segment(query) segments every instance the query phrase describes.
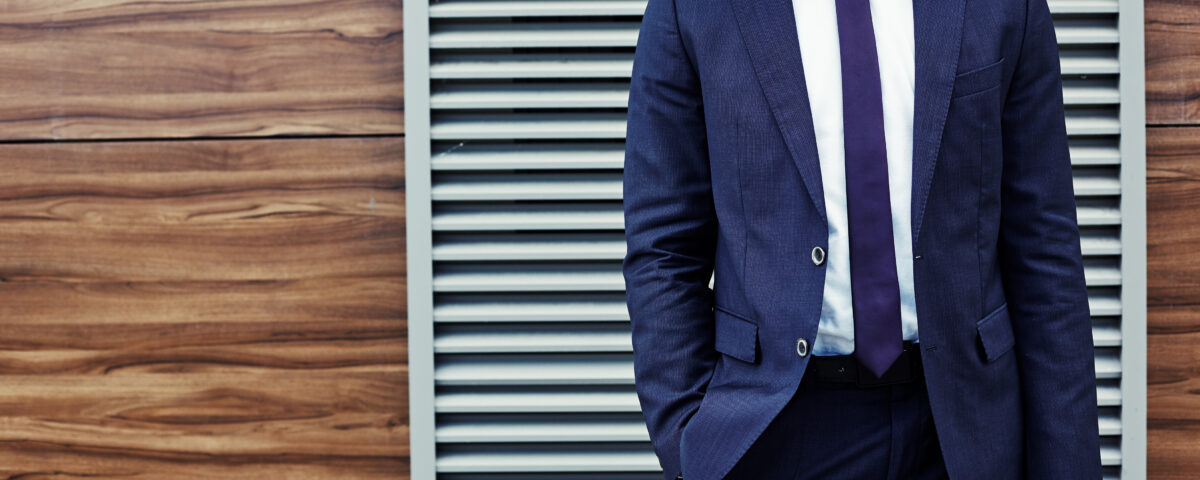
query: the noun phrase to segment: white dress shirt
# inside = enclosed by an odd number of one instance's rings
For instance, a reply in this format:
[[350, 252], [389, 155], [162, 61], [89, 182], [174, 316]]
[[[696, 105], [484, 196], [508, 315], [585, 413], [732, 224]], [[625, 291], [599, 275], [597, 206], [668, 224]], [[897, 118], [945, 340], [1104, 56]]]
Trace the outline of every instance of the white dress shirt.
[[[835, 0], [793, 0], [793, 4], [807, 90], [813, 117], [829, 231], [823, 301], [817, 336], [813, 345], [813, 355], [832, 355], [849, 354], [854, 351], [854, 329], [850, 271], [843, 128], [841, 66]], [[890, 201], [899, 288], [903, 339], [917, 340], [917, 325], [914, 295], [910, 213], [914, 90], [915, 82], [913, 12], [912, 0], [869, 0], [878, 55], [882, 90], [885, 144], [888, 168]]]

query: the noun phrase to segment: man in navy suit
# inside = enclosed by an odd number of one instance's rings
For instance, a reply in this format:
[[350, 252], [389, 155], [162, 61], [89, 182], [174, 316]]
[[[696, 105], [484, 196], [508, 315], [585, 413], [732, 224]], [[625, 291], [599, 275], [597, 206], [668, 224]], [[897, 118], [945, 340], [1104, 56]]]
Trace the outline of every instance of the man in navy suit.
[[633, 338], [636, 387], [655, 452], [668, 480], [753, 479], [1097, 479], [1101, 476], [1093, 347], [1066, 132], [1057, 44], [1047, 0], [649, 0], [638, 39], [629, 102], [624, 180], [624, 205], [627, 251], [623, 266]]

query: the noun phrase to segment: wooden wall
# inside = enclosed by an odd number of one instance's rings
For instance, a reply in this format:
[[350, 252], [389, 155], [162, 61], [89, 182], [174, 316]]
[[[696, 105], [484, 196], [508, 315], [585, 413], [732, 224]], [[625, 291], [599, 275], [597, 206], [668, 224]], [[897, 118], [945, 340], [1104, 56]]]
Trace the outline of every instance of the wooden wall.
[[66, 1], [13, 0], [0, 3], [0, 347], [0, 478], [261, 478], [265, 479], [408, 478], [401, 0], [80, 0]]
[[1147, 163], [1149, 328], [1148, 333], [1148, 474], [1153, 479], [1194, 479], [1200, 470], [1200, 254], [1200, 157], [1200, 64], [1195, 55], [1200, 49], [1200, 2], [1174, 0], [1146, 0]]

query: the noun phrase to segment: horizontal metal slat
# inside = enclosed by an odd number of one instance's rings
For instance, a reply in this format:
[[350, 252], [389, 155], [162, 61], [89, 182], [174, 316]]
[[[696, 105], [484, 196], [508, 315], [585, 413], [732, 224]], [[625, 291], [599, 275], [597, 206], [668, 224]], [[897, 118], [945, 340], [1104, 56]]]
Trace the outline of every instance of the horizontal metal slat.
[[509, 264], [475, 263], [470, 264], [456, 263], [445, 263], [435, 266], [433, 277], [433, 291], [438, 292], [499, 292], [568, 291], [624, 291], [624, 280], [619, 262], [599, 263]]
[[[583, 444], [559, 443], [552, 448], [539, 445], [527, 446], [522, 444], [494, 445], [447, 444], [441, 447], [435, 464], [440, 473], [448, 473], [601, 472], [660, 472], [658, 460], [648, 445], [642, 449], [620, 445], [591, 446]], [[1101, 444], [1101, 463], [1108, 468], [1121, 465], [1121, 456], [1119, 438], [1107, 437]]]
[[[435, 336], [434, 345], [435, 353], [524, 353], [615, 352], [632, 353], [631, 335], [628, 324], [547, 326], [523, 324], [502, 326], [442, 328]], [[1098, 347], [1118, 347], [1122, 343], [1119, 325], [1111, 321], [1097, 321], [1092, 330], [1094, 344]]]
[[1120, 124], [1118, 116], [1118, 111], [1114, 108], [1102, 109], [1066, 108], [1065, 122], [1068, 135], [1115, 135], [1120, 133]]
[[1093, 199], [1084, 198], [1082, 199], [1077, 199], [1077, 217], [1079, 225], [1084, 226], [1109, 226], [1120, 225], [1121, 221], [1121, 214], [1118, 207], [1101, 201], [1088, 201]]
[[1098, 420], [1099, 432], [1101, 436], [1116, 436], [1122, 434], [1122, 426], [1120, 416], [1117, 409], [1107, 408], [1101, 408]]
[[535, 472], [507, 473], [443, 473], [437, 476], [437, 480], [662, 480], [662, 472], [545, 472], [539, 473]]
[[551, 83], [495, 84], [455, 84], [435, 86], [429, 100], [432, 109], [498, 109], [521, 108], [626, 108], [628, 101], [629, 85], [626, 81], [621, 83], [598, 83], [576, 84]]
[[[429, 18], [475, 18], [508, 17], [569, 16], [641, 16], [646, 8], [646, 0], [543, 0], [539, 1], [521, 0], [442, 0], [429, 5]], [[1052, 0], [1048, 4], [1052, 14], [1110, 13], [1118, 13], [1118, 2], [1114, 0]]]
[[468, 472], [661, 472], [659, 462], [648, 443], [643, 446], [565, 444], [546, 445], [481, 445], [477, 446], [447, 445], [439, 449], [436, 464], [437, 471], [447, 473]]
[[[619, 169], [623, 167], [625, 146], [623, 142], [570, 142], [509, 144], [474, 141], [461, 141], [442, 145], [432, 152], [431, 165], [434, 171], [457, 170], [487, 170], [532, 169], [558, 170], [571, 169]], [[1106, 137], [1075, 137], [1070, 139], [1070, 155], [1073, 165], [1079, 166], [1100, 165], [1116, 165], [1120, 163], [1119, 148], [1115, 139]]]
[[1086, 79], [1068, 78], [1063, 80], [1063, 87], [1064, 103], [1068, 105], [1088, 105], [1117, 104], [1120, 100], [1117, 78], [1093, 79]]
[[523, 204], [507, 205], [503, 204], [485, 205], [435, 205], [432, 218], [432, 226], [435, 231], [469, 231], [518, 230], [618, 230], [623, 228], [624, 217], [621, 203], [608, 203], [606, 204]]
[[[611, 385], [632, 384], [634, 380], [632, 358], [630, 354], [539, 354], [449, 355], [438, 361], [434, 375], [437, 385]], [[1122, 375], [1118, 349], [1106, 348], [1097, 348], [1095, 356], [1096, 379], [1117, 379]]]
[[561, 23], [547, 22], [543, 23], [435, 23], [430, 27], [429, 44], [431, 49], [503, 48], [570, 47], [635, 47], [640, 22], [595, 22]]
[[1119, 439], [1113, 438], [1103, 438], [1101, 444], [1101, 462], [1103, 466], [1118, 466], [1121, 464], [1122, 458]]
[[1096, 379], [1111, 379], [1120, 378], [1121, 374], [1121, 366], [1119, 356], [1119, 349], [1105, 348], [1097, 348], [1095, 358]]
[[435, 399], [436, 410], [440, 413], [566, 413], [575, 412], [586, 413], [617, 412], [640, 413], [640, 405], [636, 393], [630, 385], [620, 387], [608, 387], [603, 390], [595, 388], [575, 387], [564, 389], [528, 387], [519, 389], [510, 387], [503, 391], [464, 390], [438, 394]]
[[1093, 325], [1093, 340], [1096, 347], [1117, 347], [1121, 345], [1122, 338], [1119, 321], [1112, 318], [1103, 318], [1094, 320]]
[[1119, 231], [1115, 229], [1095, 229], [1086, 227], [1081, 229], [1081, 246], [1084, 256], [1113, 255], [1117, 255], [1121, 253], [1121, 244]]
[[624, 235], [619, 232], [589, 233], [537, 233], [513, 234], [501, 233], [479, 234], [445, 234], [435, 237], [432, 251], [434, 261], [473, 261], [550, 260], [620, 260], [625, 256], [626, 246]]
[[[479, 263], [443, 263], [435, 266], [433, 286], [435, 292], [523, 292], [546, 291], [623, 291], [624, 282], [619, 261], [599, 263], [509, 264]], [[1088, 286], [1115, 286], [1121, 284], [1121, 275], [1118, 261], [1107, 257], [1092, 257], [1084, 259], [1085, 278]]]
[[[517, 234], [498, 233], [486, 234], [446, 234], [435, 238], [433, 248], [433, 260], [438, 261], [510, 261], [533, 260], [621, 260], [627, 251], [623, 233], [559, 233]], [[1081, 233], [1081, 245], [1084, 256], [1117, 255], [1121, 252], [1119, 233], [1110, 230], [1096, 231], [1083, 229]]]
[[434, 171], [461, 170], [550, 169], [556, 170], [579, 169], [622, 169], [624, 161], [624, 142], [570, 142], [513, 144], [473, 142], [458, 142], [435, 149], [431, 156], [431, 166]]
[[[619, 142], [602, 143], [590, 142], [528, 143], [520, 144], [475, 142], [459, 142], [440, 145], [431, 153], [432, 170], [540, 169], [592, 169], [607, 168], [618, 169], [624, 167], [625, 143]], [[1075, 166], [1114, 166], [1121, 163], [1121, 153], [1115, 138], [1097, 137], [1075, 137], [1070, 140], [1070, 159]]]
[[627, 114], [620, 112], [590, 112], [586, 113], [541, 113], [447, 114], [434, 115], [430, 132], [434, 140], [538, 139], [624, 139]]
[[[454, 417], [440, 421], [436, 431], [437, 441], [443, 443], [515, 443], [538, 442], [649, 442], [649, 436], [645, 424], [640, 414], [626, 418], [564, 416], [489, 416], [481, 417], [473, 415], [468, 417]], [[1097, 418], [1100, 435], [1108, 436], [1121, 435], [1121, 421], [1114, 411], [1106, 411]]]
[[446, 173], [435, 175], [431, 187], [431, 196], [434, 201], [495, 201], [518, 200], [620, 200], [622, 196], [622, 171], [588, 173], [503, 173], [499, 174], [475, 173]]
[[1093, 316], [1116, 316], [1122, 313], [1120, 298], [1118, 294], [1099, 294], [1089, 293], [1089, 310]]
[[[434, 150], [431, 156], [431, 164], [434, 171], [460, 170], [551, 169], [555, 170], [572, 169], [595, 169], [606, 168], [619, 169], [624, 165], [624, 142], [571, 142], [511, 144], [465, 141], [446, 144]], [[1070, 139], [1070, 154], [1073, 164], [1078, 166], [1095, 165], [1116, 165], [1120, 163], [1119, 148], [1115, 139], [1104, 137], [1076, 137]]]
[[434, 377], [436, 385], [633, 385], [633, 358], [628, 354], [552, 354], [534, 355], [500, 354], [496, 355], [448, 355], [438, 360], [435, 369]]
[[1073, 188], [1076, 196], [1090, 196], [1119, 195], [1121, 191], [1119, 173], [1116, 168], [1102, 167], [1084, 167], [1073, 170]]
[[1105, 13], [1117, 13], [1119, 9], [1119, 2], [1116, 0], [1049, 0], [1048, 5], [1053, 14]]
[[[629, 79], [632, 73], [633, 53], [577, 51], [551, 54], [537, 53], [507, 53], [501, 54], [455, 53], [434, 54], [431, 59], [430, 76], [434, 79], [497, 79], [520, 78], [552, 79], [559, 78], [612, 78]], [[1115, 49], [1081, 48], [1077, 46], [1067, 46], [1060, 53], [1060, 68], [1063, 75], [1111, 75], [1119, 72], [1119, 64]]]
[[[614, 83], [568, 84], [455, 84], [434, 86], [430, 99], [432, 109], [498, 109], [521, 108], [623, 108], [627, 106], [629, 89], [628, 82]], [[1068, 78], [1063, 83], [1064, 102], [1068, 105], [1091, 105], [1114, 104], [1119, 103], [1119, 92], [1116, 79], [1103, 79], [1099, 80]]]
[[1085, 277], [1088, 286], [1115, 286], [1121, 284], [1121, 277], [1120, 273], [1119, 260], [1108, 258], [1085, 258], [1083, 262], [1084, 263]]
[[464, 293], [450, 293], [439, 295], [433, 309], [433, 320], [438, 323], [487, 322], [576, 322], [627, 321], [629, 317], [623, 291], [596, 293], [543, 293], [523, 294], [501, 293], [486, 294]]
[[[549, 211], [494, 208], [489, 210], [460, 209], [471, 213], [457, 214], [443, 211], [438, 221], [443, 221], [438, 231], [471, 231], [504, 230], [523, 228], [610, 228], [612, 233], [547, 233], [511, 234], [505, 233], [449, 234], [436, 237], [433, 252], [435, 261], [557, 260], [620, 260], [625, 254], [624, 236], [619, 230], [623, 218], [619, 210], [582, 208], [575, 211]], [[1118, 235], [1109, 230], [1093, 231], [1089, 225], [1112, 225], [1118, 223], [1107, 210], [1084, 207], [1077, 212], [1084, 227], [1081, 231], [1081, 246], [1085, 256], [1114, 255], [1120, 254], [1120, 241]], [[588, 216], [601, 217], [607, 214], [611, 222], [596, 221], [574, 226]], [[553, 218], [560, 215], [577, 221], [570, 223], [556, 223]]]
[[1102, 379], [1097, 381], [1097, 391], [1098, 405], [1102, 407], [1111, 407], [1121, 405], [1121, 394], [1119, 386], [1119, 380], [1108, 380]]
[[1060, 49], [1060, 66], [1062, 74], [1067, 75], [1114, 74], [1119, 73], [1119, 62], [1115, 48], [1096, 48], [1092, 46], [1079, 46], [1067, 45]]
[[561, 78], [631, 78], [634, 53], [617, 53], [580, 51], [549, 54], [452, 54], [434, 55], [431, 59], [430, 74], [432, 79], [458, 79]]
[[434, 337], [434, 353], [555, 353], [578, 352], [632, 352], [630, 326], [626, 323], [583, 324], [578, 323], [553, 325], [527, 324], [446, 325], [439, 328]]
[[1073, 165], [1116, 165], [1120, 163], [1120, 152], [1118, 142], [1115, 137], [1075, 137], [1069, 139], [1069, 152]]
[[[620, 200], [622, 196], [622, 171], [607, 172], [567, 173], [558, 172], [510, 173], [489, 174], [485, 173], [447, 173], [436, 175], [433, 181], [431, 194], [434, 201], [554, 200]], [[1075, 170], [1073, 181], [1074, 192], [1078, 196], [1108, 196], [1119, 195], [1121, 188], [1119, 174], [1115, 169], [1086, 167]]]
[[429, 5], [429, 18], [468, 18], [509, 17], [563, 16], [641, 16], [646, 8], [646, 0], [443, 0]]
[[[518, 389], [510, 387], [504, 391], [459, 391], [438, 394], [435, 400], [436, 410], [440, 413], [569, 413], [640, 412], [640, 404], [636, 393], [628, 385], [626, 390], [616, 390], [622, 387], [611, 387], [607, 390], [583, 387], [574, 387], [570, 390], [547, 388], [526, 387]], [[1097, 387], [1098, 407], [1112, 407], [1121, 405], [1120, 388], [1110, 380], [1101, 380]]]
[[[431, 135], [434, 140], [512, 139], [566, 139], [575, 138], [624, 139], [626, 114], [621, 112], [592, 112], [588, 113], [538, 113], [448, 114], [434, 115]], [[1066, 127], [1069, 135], [1112, 135], [1120, 133], [1120, 123], [1115, 109], [1079, 109], [1069, 108], [1066, 112]]]
[[642, 416], [638, 414], [566, 415], [519, 415], [457, 415], [445, 416], [439, 420], [436, 430], [437, 441], [447, 443], [482, 443], [569, 442], [649, 442], [649, 436]]
[[1114, 44], [1120, 41], [1115, 17], [1102, 19], [1082, 18], [1062, 18], [1054, 20], [1056, 36], [1059, 44]]

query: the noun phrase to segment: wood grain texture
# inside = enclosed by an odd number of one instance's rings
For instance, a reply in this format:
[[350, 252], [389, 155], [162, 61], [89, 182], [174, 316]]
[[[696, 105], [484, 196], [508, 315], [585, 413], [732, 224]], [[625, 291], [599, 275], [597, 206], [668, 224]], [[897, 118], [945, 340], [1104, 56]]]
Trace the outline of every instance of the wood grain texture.
[[1191, 0], [1146, 0], [1145, 5], [1146, 116], [1148, 124], [1156, 125], [1187, 124], [1200, 124], [1200, 62], [1196, 61], [1196, 52], [1200, 50], [1200, 6]]
[[0, 147], [0, 282], [0, 478], [408, 478], [408, 419], [402, 137], [11, 144]]
[[0, 140], [27, 139], [157, 138], [328, 134], [394, 134], [403, 132], [402, 29], [401, 0], [72, 0], [68, 1], [10, 0], [0, 5]]
[[1200, 225], [1196, 221], [1196, 212], [1200, 210], [1200, 127], [1154, 127], [1147, 130], [1148, 150], [1147, 182], [1148, 224], [1148, 470], [1151, 479], [1192, 479], [1200, 469], [1200, 360], [1200, 255]]

